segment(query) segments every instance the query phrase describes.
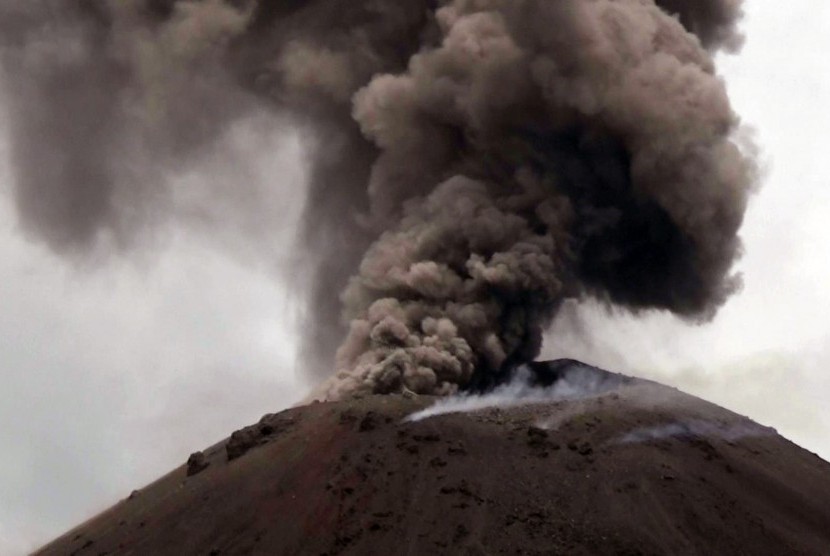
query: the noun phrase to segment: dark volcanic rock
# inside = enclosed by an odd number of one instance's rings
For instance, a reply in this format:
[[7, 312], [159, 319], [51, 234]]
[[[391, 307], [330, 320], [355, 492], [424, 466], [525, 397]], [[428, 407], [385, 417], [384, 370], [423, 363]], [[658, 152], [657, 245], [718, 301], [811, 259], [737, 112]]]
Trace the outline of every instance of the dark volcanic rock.
[[[225, 446], [227, 460], [220, 444], [203, 452], [205, 467], [193, 481], [182, 481], [182, 468], [141, 490], [141, 496], [121, 503], [83, 525], [83, 539], [95, 539], [94, 553], [173, 555], [389, 555], [524, 554], [547, 555], [751, 555], [828, 554], [830, 534], [830, 465], [771, 431], [723, 409], [665, 387], [639, 381], [588, 397], [464, 414], [446, 414], [411, 423], [402, 419], [433, 402], [432, 398], [370, 397], [356, 401], [316, 404], [265, 417], [259, 424], [237, 431]], [[79, 548], [78, 529], [57, 540], [36, 554], [64, 556]]]
[[255, 425], [249, 426], [233, 432], [227, 442], [225, 446], [227, 461], [231, 461], [244, 455], [253, 448], [265, 444], [271, 440], [273, 436], [287, 429], [293, 422], [292, 418], [282, 415], [278, 415], [270, 414], [265, 416]]
[[260, 435], [257, 427], [250, 427], [233, 432], [226, 445], [226, 450], [227, 460], [230, 461], [240, 457], [259, 444], [263, 440]]
[[187, 477], [198, 474], [209, 466], [209, 464], [203, 452], [199, 451], [190, 455], [187, 461]]

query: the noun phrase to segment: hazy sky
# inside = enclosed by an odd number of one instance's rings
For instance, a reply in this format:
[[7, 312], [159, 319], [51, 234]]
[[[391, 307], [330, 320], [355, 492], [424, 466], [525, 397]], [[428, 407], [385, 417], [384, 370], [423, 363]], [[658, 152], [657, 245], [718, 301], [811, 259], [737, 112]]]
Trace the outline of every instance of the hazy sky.
[[[301, 190], [304, 172], [296, 139], [275, 136], [246, 152], [246, 130], [243, 124], [238, 145], [247, 180], [264, 193], [263, 214], [274, 214], [272, 221], [257, 224], [268, 230], [267, 261], [257, 260], [233, 231], [209, 232], [197, 225], [162, 229], [136, 257], [68, 264], [19, 234], [10, 203], [6, 140], [0, 142], [0, 373], [0, 555], [24, 553], [104, 508], [239, 427], [300, 400], [309, 388], [294, 372], [292, 304], [272, 269], [290, 267], [291, 216], [299, 210], [301, 199], [284, 192]], [[830, 460], [830, 374], [824, 370], [830, 356], [830, 288], [825, 286], [830, 270], [830, 172], [824, 154], [830, 129], [830, 114], [820, 102], [830, 100], [830, 35], [830, 7], [822, 0], [793, 0], [784, 7], [772, 0], [748, 0], [747, 44], [740, 56], [719, 59], [737, 110], [754, 129], [765, 170], [764, 184], [752, 202], [743, 234], [747, 253], [741, 264], [746, 285], [711, 325], [695, 329], [663, 314], [636, 318], [608, 315], [591, 305], [569, 310], [548, 338], [545, 356], [572, 355], [609, 368], [659, 379], [750, 416]], [[186, 196], [193, 183], [207, 178], [222, 181], [214, 159], [184, 175], [176, 192]]]

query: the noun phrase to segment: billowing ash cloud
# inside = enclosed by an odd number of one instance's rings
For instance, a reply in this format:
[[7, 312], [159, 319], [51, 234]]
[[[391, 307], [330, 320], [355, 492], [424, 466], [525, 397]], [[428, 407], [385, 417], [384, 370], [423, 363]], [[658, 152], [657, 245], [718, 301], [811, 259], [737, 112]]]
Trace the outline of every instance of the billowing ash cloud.
[[75, 0], [22, 2], [0, 1], [0, 26], [4, 80], [11, 124], [16, 180], [15, 195], [22, 225], [58, 251], [84, 251], [108, 236], [119, 243], [128, 243], [131, 235], [145, 223], [154, 202], [164, 196], [164, 174], [203, 147], [226, 128], [228, 121], [251, 109], [254, 98], [234, 86], [222, 64], [228, 42], [247, 29], [251, 11], [214, 1], [180, 3], [161, 20], [162, 13], [151, 8], [159, 2], [102, 2]]
[[504, 368], [537, 355], [542, 333], [565, 298], [589, 295], [628, 309], [663, 308], [692, 319], [707, 319], [740, 284], [730, 269], [741, 248], [737, 236], [754, 176], [753, 166], [732, 140], [739, 124], [712, 62], [714, 50], [739, 48], [740, 0], [311, 0], [191, 0], [47, 0], [25, 3], [0, 0], [6, 91], [15, 129], [16, 198], [22, 225], [57, 250], [84, 250], [105, 235], [128, 239], [165, 200], [166, 173], [215, 142], [231, 121], [266, 109], [313, 137], [310, 184], [299, 246], [306, 266], [295, 286], [308, 288], [306, 362], [329, 373], [344, 317], [349, 329], [336, 355], [336, 374], [325, 383], [321, 395], [332, 398], [359, 392], [451, 393], [470, 384], [488, 385]]
[[[752, 177], [751, 167], [729, 138], [736, 124], [723, 84], [713, 73], [712, 60], [699, 39], [653, 3], [640, 1], [522, 2], [451, 2], [435, 12], [440, 35], [436, 45], [412, 56], [404, 73], [377, 76], [354, 97], [354, 118], [381, 150], [368, 187], [375, 206], [392, 224], [368, 251], [344, 296], [352, 331], [338, 354], [339, 375], [332, 389], [387, 391], [405, 386], [418, 392], [449, 392], [475, 378], [486, 380], [512, 361], [535, 357], [543, 332], [563, 297], [593, 294], [629, 308], [659, 307], [692, 317], [707, 317], [738, 285], [729, 270], [739, 249], [737, 238]], [[708, 42], [726, 42], [722, 20], [692, 9], [683, 14]]]

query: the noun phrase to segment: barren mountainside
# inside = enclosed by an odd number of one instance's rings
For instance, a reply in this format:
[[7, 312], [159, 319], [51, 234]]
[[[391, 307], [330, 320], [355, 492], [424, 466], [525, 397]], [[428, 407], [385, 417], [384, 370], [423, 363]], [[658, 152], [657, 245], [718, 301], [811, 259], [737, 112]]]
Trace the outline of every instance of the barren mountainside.
[[527, 398], [521, 406], [495, 396], [478, 400], [483, 408], [457, 413], [447, 407], [417, 421], [407, 417], [436, 403], [433, 397], [373, 396], [356, 400], [314, 404], [263, 417], [259, 423], [233, 434], [230, 439], [191, 457], [189, 462], [40, 550], [38, 555], [244, 555], [425, 555], [429, 554], [506, 555], [712, 555], [830, 554], [830, 465], [769, 429], [714, 405], [654, 383], [603, 374], [602, 386], [581, 397], [538, 389], [550, 399]]

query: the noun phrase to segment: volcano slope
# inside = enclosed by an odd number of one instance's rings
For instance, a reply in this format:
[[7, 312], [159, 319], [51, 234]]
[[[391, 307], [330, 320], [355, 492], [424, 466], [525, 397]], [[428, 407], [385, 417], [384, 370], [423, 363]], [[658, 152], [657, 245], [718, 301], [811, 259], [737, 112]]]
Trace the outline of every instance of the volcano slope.
[[556, 364], [557, 382], [545, 389], [503, 388], [499, 393], [460, 402], [425, 397], [377, 396], [333, 403], [316, 403], [263, 417], [259, 423], [236, 432], [227, 440], [192, 456], [189, 462], [36, 552], [40, 555], [242, 555], [425, 555], [429, 554], [620, 555], [746, 555], [830, 554], [830, 465], [769, 429], [724, 409], [664, 386], [582, 366], [576, 376], [559, 377], [562, 365]]

